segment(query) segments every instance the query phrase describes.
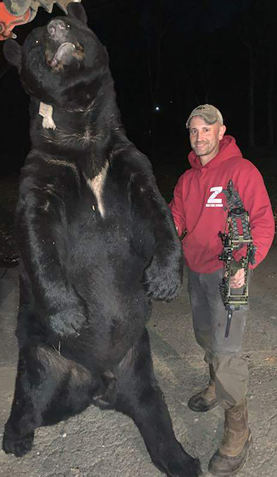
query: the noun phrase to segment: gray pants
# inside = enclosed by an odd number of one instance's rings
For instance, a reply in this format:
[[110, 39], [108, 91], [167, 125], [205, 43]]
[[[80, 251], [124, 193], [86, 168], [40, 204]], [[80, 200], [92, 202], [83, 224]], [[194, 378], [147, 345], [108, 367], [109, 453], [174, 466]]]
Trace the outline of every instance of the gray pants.
[[242, 341], [246, 322], [247, 310], [243, 309], [234, 312], [230, 330], [229, 337], [225, 339], [225, 333], [227, 313], [221, 299], [219, 291], [219, 284], [222, 279], [223, 270], [219, 270], [213, 273], [198, 273], [188, 270], [188, 289], [192, 310], [193, 324], [196, 340], [205, 352], [205, 361], [213, 366], [215, 374], [215, 384], [216, 396], [220, 406], [227, 410], [243, 399], [247, 393], [248, 375], [248, 369], [246, 361], [241, 356]]

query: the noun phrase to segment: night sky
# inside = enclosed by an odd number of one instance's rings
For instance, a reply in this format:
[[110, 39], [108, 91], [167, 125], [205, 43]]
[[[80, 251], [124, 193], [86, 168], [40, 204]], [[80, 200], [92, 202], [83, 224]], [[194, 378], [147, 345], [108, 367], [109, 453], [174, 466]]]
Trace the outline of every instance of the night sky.
[[[184, 160], [189, 150], [188, 138], [185, 123], [190, 111], [198, 105], [207, 102], [215, 105], [222, 111], [228, 133], [235, 136], [240, 147], [245, 149], [273, 147], [277, 140], [277, 35], [276, 31], [277, 9], [277, 0], [94, 0], [83, 0], [89, 19], [89, 25], [107, 48], [123, 123], [130, 139], [149, 156], [154, 165]], [[2, 42], [0, 48], [0, 99], [1, 103], [0, 134], [1, 152], [0, 171], [5, 173], [18, 169], [23, 163], [29, 147], [28, 134], [28, 99], [23, 93], [15, 70], [8, 68], [2, 56]], [[40, 8], [36, 19], [28, 25], [19, 27], [14, 30], [21, 44], [29, 30], [50, 20], [50, 15]], [[55, 7], [53, 15], [61, 14], [60, 10]], [[15, 139], [11, 141], [11, 130]]]

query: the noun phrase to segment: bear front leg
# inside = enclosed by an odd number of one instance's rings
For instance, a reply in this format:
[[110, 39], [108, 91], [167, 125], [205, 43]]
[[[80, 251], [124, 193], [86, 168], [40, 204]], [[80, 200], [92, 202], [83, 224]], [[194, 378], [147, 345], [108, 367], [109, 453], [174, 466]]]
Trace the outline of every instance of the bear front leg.
[[143, 335], [133, 348], [127, 354], [118, 367], [117, 373], [118, 394], [115, 409], [126, 414], [133, 419], [140, 431], [152, 460], [158, 469], [169, 477], [197, 477], [201, 475], [201, 470], [199, 460], [192, 457], [186, 453], [181, 445], [176, 439], [174, 433], [170, 416], [166, 405], [163, 398], [162, 393], [157, 384], [153, 371], [148, 334], [146, 330]]
[[[88, 316], [86, 303], [80, 295], [67, 274], [67, 267], [62, 258], [61, 248], [65, 247], [65, 242], [61, 241], [61, 237], [66, 237], [68, 233], [68, 225], [64, 216], [63, 202], [53, 184], [46, 186], [56, 191], [49, 198], [44, 186], [36, 176], [26, 176], [21, 182], [19, 200], [17, 210], [17, 224], [20, 237], [20, 249], [22, 262], [21, 287], [31, 290], [30, 297], [39, 320], [50, 332], [52, 338], [61, 339], [78, 337], [81, 332], [87, 330], [88, 324]], [[56, 213], [45, 212], [45, 203], [49, 204], [48, 208]]]
[[130, 190], [131, 194], [133, 218], [132, 226], [133, 238], [133, 245], [138, 254], [143, 256], [148, 263], [144, 272], [143, 282], [146, 293], [150, 300], [156, 300], [169, 301], [175, 298], [179, 292], [181, 288], [183, 272], [183, 252], [181, 243], [178, 237], [171, 213], [170, 209], [162, 197], [157, 187], [154, 176], [150, 170], [145, 168], [140, 172], [134, 173], [131, 179]]

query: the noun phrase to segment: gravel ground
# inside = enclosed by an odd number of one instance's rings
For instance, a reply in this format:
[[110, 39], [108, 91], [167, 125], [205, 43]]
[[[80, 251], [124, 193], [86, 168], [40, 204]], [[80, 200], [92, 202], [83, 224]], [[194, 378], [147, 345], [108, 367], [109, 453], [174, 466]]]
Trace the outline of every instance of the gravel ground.
[[[137, 428], [127, 417], [112, 411], [103, 411], [90, 406], [84, 413], [58, 425], [37, 430], [34, 449], [21, 460], [0, 451], [0, 477], [157, 477], [162, 475], [152, 464]], [[198, 415], [187, 408], [187, 399], [206, 383], [207, 370], [202, 358], [201, 350], [194, 341], [185, 279], [184, 288], [180, 296], [170, 304], [157, 303], [154, 307], [152, 319], [149, 326], [156, 374], [170, 410], [177, 437], [189, 453], [200, 458], [204, 474], [208, 476], [207, 469], [209, 459], [217, 447], [223, 431], [223, 412], [217, 408], [204, 415]], [[254, 438], [254, 448], [247, 464], [240, 473], [240, 477], [277, 477], [277, 409], [276, 402], [277, 380], [277, 282], [276, 278], [277, 264], [277, 249], [272, 249], [266, 260], [255, 271], [251, 287], [251, 306], [244, 346], [244, 357], [248, 361], [250, 374], [249, 395], [249, 410], [251, 427]], [[0, 435], [9, 414], [13, 392], [16, 367], [17, 348], [14, 336], [14, 329], [18, 303], [18, 268], [0, 269], [0, 384]]]

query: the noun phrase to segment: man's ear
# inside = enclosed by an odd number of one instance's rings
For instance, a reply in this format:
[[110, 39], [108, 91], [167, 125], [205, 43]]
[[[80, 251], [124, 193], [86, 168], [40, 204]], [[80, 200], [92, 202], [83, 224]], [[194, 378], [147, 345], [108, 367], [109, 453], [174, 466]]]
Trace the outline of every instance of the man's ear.
[[67, 7], [68, 16], [71, 18], [75, 18], [80, 21], [87, 25], [88, 21], [88, 20], [85, 9], [84, 8], [79, 2], [75, 0], [76, 1], [71, 2]]
[[17, 68], [20, 73], [21, 67], [22, 55], [21, 51], [21, 47], [15, 40], [9, 39], [4, 42], [3, 49], [4, 55], [6, 59], [9, 63]]
[[226, 127], [225, 125], [221, 125], [219, 129], [219, 139], [220, 141], [223, 137], [226, 131]]

